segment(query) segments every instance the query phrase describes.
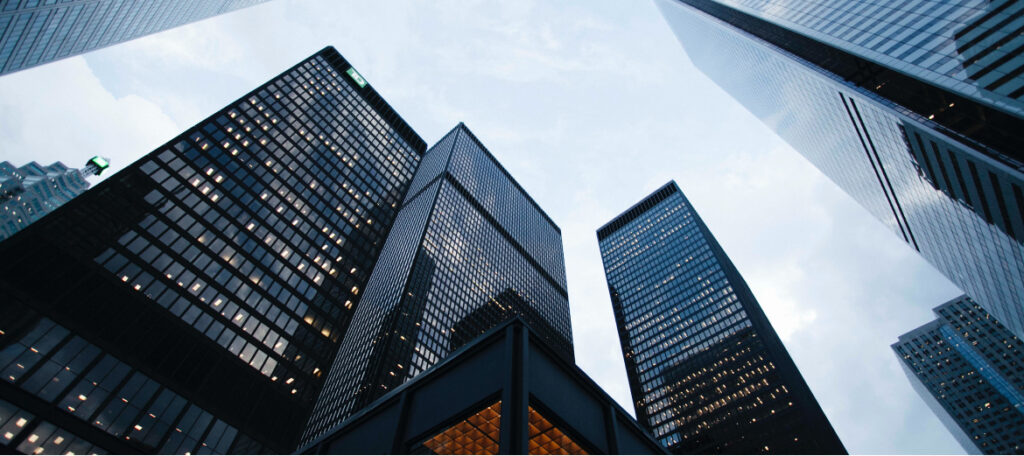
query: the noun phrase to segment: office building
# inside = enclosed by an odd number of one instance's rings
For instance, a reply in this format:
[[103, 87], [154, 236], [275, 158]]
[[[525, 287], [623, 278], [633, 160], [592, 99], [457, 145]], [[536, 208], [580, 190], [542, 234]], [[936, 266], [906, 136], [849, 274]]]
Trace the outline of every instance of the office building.
[[664, 16], [696, 67], [757, 116], [845, 191], [1017, 335], [1024, 336], [1024, 134], [1024, 73], [1019, 20], [1024, 4], [1010, 0], [979, 2], [962, 0], [895, 2], [780, 0], [656, 0]]
[[85, 177], [99, 174], [110, 165], [107, 160], [97, 156], [90, 159], [82, 169], [72, 169], [59, 162], [44, 167], [35, 162], [31, 162], [21, 167], [16, 167], [8, 162], [0, 162], [0, 242], [69, 201], [90, 187]]
[[381, 249], [426, 145], [334, 48], [326, 48], [242, 97], [0, 244], [0, 399], [5, 410], [17, 412], [0, 442], [7, 451], [62, 453], [73, 443], [112, 453], [287, 453], [293, 451]]
[[213, 16], [260, 3], [267, 0], [64, 0], [59, 3], [55, 0], [8, 0], [0, 3], [0, 75], [6, 74], [126, 41]]
[[638, 422], [675, 454], [845, 454], [845, 449], [748, 286], [677, 185], [671, 181], [598, 230], [599, 244]]
[[565, 279], [565, 269], [560, 230], [465, 126], [460, 123], [425, 154], [392, 229], [333, 365], [302, 440], [305, 446], [356, 412], [448, 357], [454, 348], [510, 316], [521, 315], [556, 353], [570, 361], [574, 360]]
[[961, 296], [934, 309], [937, 319], [903, 335], [892, 346], [914, 388], [969, 454], [1020, 454], [1024, 448], [1024, 353], [1021, 341], [987, 311], [966, 296]]
[[636, 421], [581, 370], [554, 350], [519, 317], [514, 317], [477, 337], [425, 372], [384, 395], [323, 436], [301, 449], [304, 454], [666, 454], [666, 450], [645, 432]]

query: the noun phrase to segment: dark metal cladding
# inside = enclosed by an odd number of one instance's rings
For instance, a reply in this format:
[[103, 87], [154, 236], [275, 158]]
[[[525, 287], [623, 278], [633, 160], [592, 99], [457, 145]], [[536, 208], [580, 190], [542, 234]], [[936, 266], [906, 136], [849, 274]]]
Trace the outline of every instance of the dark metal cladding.
[[384, 395], [300, 450], [304, 454], [667, 454], [666, 450], [645, 432], [625, 411], [579, 368], [566, 360], [519, 316], [509, 321], [496, 325], [420, 375]]

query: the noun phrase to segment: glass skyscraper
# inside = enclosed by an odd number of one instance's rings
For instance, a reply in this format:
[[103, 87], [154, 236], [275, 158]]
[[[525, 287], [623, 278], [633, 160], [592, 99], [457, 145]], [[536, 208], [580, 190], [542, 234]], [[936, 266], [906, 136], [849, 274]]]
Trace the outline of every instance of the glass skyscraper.
[[892, 345], [912, 385], [969, 454], [1019, 454], [1024, 451], [1024, 348], [1021, 341], [988, 312], [965, 295], [934, 308], [937, 319], [903, 335]]
[[61, 0], [2, 0], [0, 4], [0, 75], [28, 68], [111, 45], [266, 1], [262, 0]]
[[513, 315], [522, 316], [560, 356], [573, 361], [573, 352], [561, 232], [557, 226], [463, 124], [459, 125], [426, 152], [376, 266], [333, 365], [302, 440], [305, 447], [356, 412], [446, 358], [457, 347]]
[[677, 185], [670, 182], [598, 230], [599, 243], [637, 418], [660, 442], [676, 454], [844, 454], [846, 450], [745, 282]]
[[287, 453], [293, 451], [335, 354], [426, 147], [424, 143], [334, 48], [326, 48], [242, 97], [0, 245], [0, 450], [32, 453], [104, 451], [114, 453]]
[[1024, 137], [1024, 76], [1020, 16], [1024, 4], [1010, 0], [986, 1], [969, 0], [888, 2], [785, 0], [656, 0], [664, 16], [696, 66], [765, 123], [980, 304], [987, 308], [1018, 336], [1024, 335]]
[[33, 162], [17, 168], [7, 161], [0, 163], [0, 242], [69, 201], [89, 188], [89, 184], [85, 179], [90, 175], [98, 175], [109, 166], [107, 160], [100, 157], [94, 157], [81, 169], [71, 169], [59, 161], [46, 167]]

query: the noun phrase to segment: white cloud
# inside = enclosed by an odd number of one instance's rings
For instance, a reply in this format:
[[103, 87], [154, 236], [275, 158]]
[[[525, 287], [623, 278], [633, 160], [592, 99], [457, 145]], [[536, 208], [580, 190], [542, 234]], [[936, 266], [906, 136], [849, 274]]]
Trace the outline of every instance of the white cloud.
[[112, 167], [102, 177], [108, 176], [179, 133], [180, 127], [167, 116], [157, 104], [135, 95], [116, 97], [105, 89], [80, 56], [19, 72], [0, 78], [0, 158], [18, 164], [32, 160], [48, 163], [59, 160], [72, 167], [79, 167], [95, 154], [111, 159]]

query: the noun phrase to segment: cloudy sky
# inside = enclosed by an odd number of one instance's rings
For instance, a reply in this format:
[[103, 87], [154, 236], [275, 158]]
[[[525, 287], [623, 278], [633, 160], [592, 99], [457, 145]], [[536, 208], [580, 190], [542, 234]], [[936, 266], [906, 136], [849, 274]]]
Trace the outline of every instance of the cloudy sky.
[[353, 1], [275, 0], [259, 6], [0, 78], [0, 160], [81, 163], [96, 153], [112, 158], [116, 168], [128, 164], [218, 109], [325, 46], [334, 45], [430, 144], [463, 120], [563, 229], [577, 363], [625, 407], [632, 411], [595, 234], [597, 228], [670, 179], [677, 181], [743, 274], [850, 452], [859, 453], [959, 453], [963, 452], [910, 386], [889, 346], [901, 334], [932, 319], [930, 309], [958, 295], [959, 291], [806, 161], [693, 67], [653, 4], [647, 0], [483, 1]]

